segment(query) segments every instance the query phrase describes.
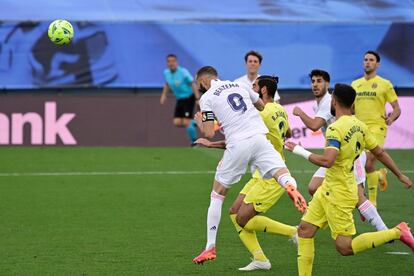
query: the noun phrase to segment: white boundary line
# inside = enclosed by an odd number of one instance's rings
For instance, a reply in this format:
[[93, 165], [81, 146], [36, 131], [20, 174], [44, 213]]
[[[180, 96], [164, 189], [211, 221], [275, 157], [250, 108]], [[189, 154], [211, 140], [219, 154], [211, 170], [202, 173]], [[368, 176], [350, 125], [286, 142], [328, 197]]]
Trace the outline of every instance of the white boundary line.
[[[28, 172], [16, 173], [8, 172], [0, 173], [0, 177], [8, 177], [41, 176], [39, 177], [46, 176], [92, 176], [125, 175], [204, 175], [215, 174], [215, 171], [106, 171], [97, 172], [91, 171], [93, 172]], [[291, 170], [292, 174], [312, 174], [317, 170]], [[409, 174], [414, 174], [414, 170], [405, 170], [404, 173]]]
[[385, 252], [385, 254], [396, 255], [410, 255], [410, 253], [408, 252], [391, 251], [389, 252]]
[[127, 172], [119, 171], [118, 172], [114, 171], [110, 172], [110, 171], [106, 172], [52, 172], [22, 173], [0, 173], [0, 177], [8, 177], [31, 176], [97, 176], [120, 175], [189, 175], [210, 174], [214, 174], [216, 171], [131, 171]]

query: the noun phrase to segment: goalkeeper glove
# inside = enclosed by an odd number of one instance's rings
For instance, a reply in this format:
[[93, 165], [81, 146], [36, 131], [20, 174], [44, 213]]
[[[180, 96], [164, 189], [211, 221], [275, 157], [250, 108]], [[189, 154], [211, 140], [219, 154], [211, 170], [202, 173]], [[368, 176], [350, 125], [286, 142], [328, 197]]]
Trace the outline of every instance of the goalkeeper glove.
[[290, 197], [294, 203], [295, 207], [302, 213], [304, 213], [307, 207], [307, 204], [305, 199], [304, 198], [296, 188], [291, 184], [287, 184], [285, 187], [285, 189]]

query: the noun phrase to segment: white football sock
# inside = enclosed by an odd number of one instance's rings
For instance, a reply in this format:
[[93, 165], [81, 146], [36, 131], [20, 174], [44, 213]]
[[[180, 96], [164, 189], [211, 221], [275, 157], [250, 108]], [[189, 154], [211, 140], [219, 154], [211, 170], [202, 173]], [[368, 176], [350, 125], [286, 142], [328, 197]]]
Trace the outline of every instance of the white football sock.
[[211, 194], [211, 198], [210, 205], [208, 209], [207, 220], [207, 239], [206, 250], [211, 248], [215, 246], [217, 233], [219, 224], [221, 219], [222, 206], [225, 196], [219, 194], [212, 190]]
[[383, 221], [378, 212], [375, 206], [368, 200], [367, 200], [361, 204], [358, 208], [360, 212], [370, 224], [374, 226], [377, 230], [378, 231], [385, 230], [389, 229], [388, 228]]

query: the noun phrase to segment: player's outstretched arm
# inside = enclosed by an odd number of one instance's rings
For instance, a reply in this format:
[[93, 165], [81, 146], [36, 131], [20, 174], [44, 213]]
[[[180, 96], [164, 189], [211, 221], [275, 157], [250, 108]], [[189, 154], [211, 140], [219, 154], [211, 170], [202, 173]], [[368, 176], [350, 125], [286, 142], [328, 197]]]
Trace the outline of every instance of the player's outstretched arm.
[[307, 127], [313, 131], [315, 131], [319, 130], [322, 126], [326, 124], [326, 122], [323, 118], [319, 117], [317, 117], [313, 118], [307, 115], [301, 108], [296, 106], [293, 110], [293, 115], [298, 116], [302, 121], [305, 125]]
[[199, 138], [194, 142], [195, 144], [209, 148], [218, 148], [225, 149], [226, 147], [226, 145], [225, 140], [215, 141], [210, 141], [207, 139], [203, 138]]
[[301, 146], [289, 141], [285, 143], [285, 145], [286, 149], [297, 155], [301, 156], [308, 160], [312, 163], [319, 166], [323, 167], [328, 168], [332, 167], [339, 153], [340, 152], [336, 149], [332, 148], [326, 148], [323, 154], [324, 155], [321, 155], [315, 154], [307, 150]]
[[377, 146], [373, 149], [370, 152], [375, 155], [376, 158], [388, 168], [392, 171], [395, 176], [398, 177], [399, 181], [403, 183], [404, 184], [406, 188], [411, 188], [412, 184], [412, 182], [408, 177], [403, 174], [390, 156], [382, 147]]

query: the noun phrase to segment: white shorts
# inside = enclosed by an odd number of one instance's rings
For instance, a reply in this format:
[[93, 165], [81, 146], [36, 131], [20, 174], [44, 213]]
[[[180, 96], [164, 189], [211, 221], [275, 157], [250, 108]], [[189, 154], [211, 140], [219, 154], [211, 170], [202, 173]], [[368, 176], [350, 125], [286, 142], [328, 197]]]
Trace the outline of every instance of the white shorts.
[[227, 145], [222, 158], [218, 165], [214, 179], [226, 187], [229, 188], [235, 183], [239, 182], [241, 178], [245, 173], [248, 165], [249, 165], [253, 173], [257, 168], [264, 179], [269, 179], [281, 168], [285, 168], [286, 166], [281, 156], [274, 148], [270, 142], [266, 138], [265, 134], [259, 134], [239, 141], [233, 144]]
[[[366, 159], [367, 159], [365, 151], [362, 151], [358, 159], [355, 160], [354, 165], [354, 173], [357, 185], [358, 184], [363, 184], [365, 188], [365, 182], [366, 176], [365, 169]], [[318, 177], [325, 178], [325, 176], [326, 168], [322, 167], [321, 167], [314, 173], [313, 177]]]

